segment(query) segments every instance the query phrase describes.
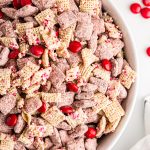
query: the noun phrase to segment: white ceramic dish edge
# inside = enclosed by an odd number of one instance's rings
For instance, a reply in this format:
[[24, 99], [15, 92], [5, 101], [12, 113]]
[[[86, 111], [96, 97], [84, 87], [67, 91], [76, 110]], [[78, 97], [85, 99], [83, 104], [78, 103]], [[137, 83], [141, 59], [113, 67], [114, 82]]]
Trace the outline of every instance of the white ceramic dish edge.
[[[134, 40], [132, 36], [132, 33], [129, 28], [125, 20], [125, 15], [122, 15], [120, 14], [119, 10], [114, 3], [113, 0], [102, 0], [105, 10], [114, 18], [116, 22], [119, 26], [123, 33], [125, 43], [126, 47], [125, 48], [126, 52], [126, 56], [129, 63], [134, 69], [137, 73], [137, 77], [135, 82], [129, 92], [128, 98], [124, 101], [124, 105], [123, 103], [126, 113], [126, 114], [122, 119], [116, 131], [113, 133], [107, 136], [101, 140], [98, 146], [98, 150], [112, 150], [114, 146], [124, 131], [130, 119], [135, 105], [137, 93], [138, 83], [138, 64], [136, 50]], [[123, 13], [125, 14], [125, 12]]]

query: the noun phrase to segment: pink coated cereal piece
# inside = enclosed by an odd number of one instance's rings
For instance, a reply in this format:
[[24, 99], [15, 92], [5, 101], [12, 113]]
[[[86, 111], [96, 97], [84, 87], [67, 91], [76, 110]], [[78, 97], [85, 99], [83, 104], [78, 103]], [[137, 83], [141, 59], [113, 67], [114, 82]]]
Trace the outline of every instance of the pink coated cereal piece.
[[70, 66], [77, 66], [82, 60], [81, 55], [77, 53], [74, 53], [70, 52], [70, 56], [71, 57], [67, 58], [68, 63], [69, 61]]
[[57, 88], [52, 87], [50, 90], [50, 92], [55, 93], [65, 93], [67, 88], [66, 85], [67, 84], [62, 83], [64, 84], [59, 85], [61, 86]]
[[88, 123], [98, 123], [98, 122], [100, 118], [100, 116], [91, 108], [86, 108], [84, 111], [84, 112], [87, 116], [87, 118], [85, 122]]
[[[112, 65], [112, 70], [111, 68], [112, 75], [113, 77], [117, 77], [121, 72], [123, 67], [123, 57], [122, 59], [120, 58], [116, 58], [118, 59], [114, 59], [111, 61]], [[119, 59], [119, 62], [116, 60]]]
[[18, 118], [17, 123], [14, 128], [14, 132], [17, 133], [21, 133], [21, 132], [25, 126], [25, 122], [21, 115], [19, 115]]
[[24, 108], [26, 112], [31, 114], [35, 112], [37, 110], [42, 106], [42, 102], [41, 101], [38, 97], [33, 97], [35, 98], [32, 98], [25, 100], [25, 103]]
[[88, 41], [88, 45], [90, 49], [92, 49], [93, 52], [95, 52], [97, 48], [97, 41], [98, 37], [96, 32], [94, 31], [92, 35], [90, 40]]
[[111, 41], [113, 48], [113, 56], [115, 56], [123, 49], [124, 45], [124, 44], [120, 39], [116, 39]]
[[39, 126], [43, 125], [41, 126], [45, 125], [44, 120], [42, 118], [32, 117], [31, 120], [31, 124], [35, 124], [35, 125]]
[[63, 146], [65, 146], [65, 145], [70, 139], [68, 134], [67, 131], [63, 130], [60, 130], [59, 132], [61, 140]]
[[76, 99], [80, 100], [81, 99], [92, 99], [94, 97], [94, 93], [92, 92], [87, 92], [89, 93], [83, 92], [81, 93], [76, 95], [75, 98]]
[[97, 89], [99, 87], [95, 84], [88, 83], [82, 87], [82, 91], [87, 92], [94, 91], [94, 93]]
[[98, 122], [100, 118], [101, 117], [97, 114], [93, 115], [88, 116], [87, 121], [86, 119], [85, 123], [98, 123]]
[[123, 85], [121, 84], [120, 83], [119, 92], [120, 90], [118, 97], [116, 98], [121, 99], [125, 99], [127, 96], [127, 91]]
[[27, 22], [33, 22], [34, 27], [38, 26], [38, 22], [32, 17], [30, 16], [28, 16], [23, 19]]
[[73, 102], [73, 106], [81, 108], [87, 108], [91, 107], [96, 106], [97, 103], [93, 100], [82, 100], [78, 101], [75, 101]]
[[77, 16], [71, 11], [67, 11], [65, 12], [64, 12], [60, 15], [59, 15], [57, 19], [59, 24], [61, 27], [61, 28], [65, 29], [69, 27], [73, 24], [75, 24], [77, 20]]
[[105, 94], [108, 86], [108, 82], [102, 79], [94, 78], [96, 77], [91, 77], [90, 79], [90, 83], [91, 83], [98, 86], [98, 91], [104, 94]]
[[53, 144], [57, 146], [57, 145], [60, 146], [61, 146], [61, 141], [59, 133], [57, 129], [55, 128], [54, 127], [54, 131], [52, 135], [51, 137], [50, 135], [50, 138]]
[[114, 54], [113, 53], [113, 47], [110, 41], [106, 40], [108, 41], [103, 42], [102, 44], [98, 46], [96, 52], [95, 50], [95, 55], [101, 59], [101, 60], [105, 59], [109, 59], [108, 60], [112, 58]]
[[30, 5], [27, 5], [21, 8], [16, 11], [16, 16], [18, 17], [22, 17], [22, 18], [33, 15], [34, 14], [38, 12], [38, 8]]
[[58, 129], [67, 130], [65, 131], [71, 130], [71, 126], [67, 124], [67, 123], [63, 121], [64, 122], [59, 123], [56, 127]]
[[77, 126], [74, 130], [73, 128], [73, 132], [71, 131], [73, 133], [69, 134], [70, 139], [71, 138], [72, 139], [76, 138], [81, 137], [87, 132], [88, 128], [88, 126], [86, 125], [81, 125]]
[[51, 82], [54, 87], [59, 87], [62, 83], [64, 81], [65, 77], [64, 73], [58, 68], [54, 65], [52, 65], [52, 71], [49, 79], [50, 79]]
[[70, 69], [70, 67], [66, 59], [60, 58], [57, 63], [57, 67], [64, 73], [66, 73], [66, 71]]
[[16, 38], [17, 37], [14, 31], [12, 23], [10, 21], [6, 21], [6, 22], [0, 25], [0, 30], [3, 32], [4, 36], [9, 37], [15, 37]]
[[13, 0], [1, 0], [0, 3], [0, 8], [3, 6], [10, 4], [12, 1]]
[[44, 5], [44, 9], [51, 8], [53, 7], [56, 1], [57, 0], [43, 0], [44, 4], [43, 7]]
[[97, 146], [97, 139], [95, 138], [93, 139], [86, 139], [85, 144], [85, 146], [86, 150], [96, 150]]
[[5, 48], [1, 50], [0, 55], [0, 66], [3, 66], [8, 62], [9, 58], [8, 58], [10, 51], [6, 46]]
[[120, 58], [116, 58], [116, 59], [118, 63], [118, 74], [121, 74], [123, 67], [124, 62], [122, 57], [118, 57]]
[[77, 16], [78, 18], [78, 22], [85, 23], [91, 23], [91, 15], [85, 12], [78, 12]]
[[32, 3], [41, 10], [48, 9], [46, 8], [51, 8], [54, 4], [56, 0], [32, 0]]
[[17, 72], [17, 64], [15, 60], [12, 59], [8, 60], [8, 61], [5, 66], [7, 68], [11, 69], [12, 72], [15, 73]]
[[17, 10], [13, 8], [7, 7], [3, 8], [1, 10], [4, 14], [12, 19], [16, 19], [17, 18], [16, 14]]
[[16, 103], [16, 98], [12, 95], [7, 95], [3, 96], [0, 100], [0, 111], [5, 115], [7, 115], [11, 110], [11, 109], [15, 107]]
[[78, 139], [67, 142], [67, 146], [66, 144], [67, 149], [72, 150], [85, 150], [84, 141], [84, 139], [82, 138], [78, 138]]
[[43, 0], [32, 0], [32, 3], [38, 8], [40, 9], [38, 10], [43, 10], [43, 6], [44, 8], [43, 4]]
[[74, 101], [74, 97], [75, 93], [73, 92], [64, 92], [66, 93], [62, 93], [61, 98], [62, 98], [62, 102], [58, 103], [58, 107], [69, 105], [71, 105], [73, 102]]
[[93, 30], [99, 35], [104, 32], [105, 32], [104, 20], [102, 19], [92, 18], [92, 22], [94, 26], [93, 29]]
[[82, 40], [90, 40], [93, 30], [93, 24], [91, 23], [86, 24], [88, 23], [78, 23], [75, 33], [75, 37], [76, 37]]

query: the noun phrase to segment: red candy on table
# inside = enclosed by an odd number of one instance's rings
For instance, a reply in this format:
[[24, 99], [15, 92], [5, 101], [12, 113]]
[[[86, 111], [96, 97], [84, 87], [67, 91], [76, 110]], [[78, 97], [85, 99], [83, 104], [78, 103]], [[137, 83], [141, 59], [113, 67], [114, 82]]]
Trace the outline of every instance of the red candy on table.
[[82, 47], [81, 43], [77, 41], [74, 41], [70, 42], [69, 46], [69, 50], [74, 53], [77, 53], [81, 51]]
[[143, 17], [147, 19], [150, 18], [150, 8], [144, 8], [142, 9], [141, 10], [141, 14]]
[[21, 5], [22, 7], [27, 5], [31, 5], [32, 3], [32, 1], [30, 0], [21, 0]]
[[61, 107], [60, 108], [60, 109], [63, 113], [68, 114], [70, 114], [74, 112], [74, 109], [70, 106], [63, 106]]
[[87, 133], [86, 131], [85, 135], [87, 138], [91, 138], [91, 139], [96, 137], [96, 129], [91, 127], [89, 127]]
[[10, 114], [6, 119], [5, 123], [7, 124], [5, 125], [11, 126], [15, 126], [17, 122], [18, 118], [17, 119], [17, 115], [13, 114]]
[[21, 6], [20, 0], [13, 0], [13, 7], [17, 9], [19, 9]]
[[9, 59], [16, 59], [17, 58], [20, 51], [17, 49], [15, 49], [11, 51], [8, 56]]
[[102, 62], [102, 64], [101, 64], [104, 69], [108, 71], [111, 71], [112, 67], [112, 65], [110, 61], [106, 59], [103, 59]]
[[45, 47], [38, 45], [34, 45], [36, 46], [33, 46], [30, 48], [30, 52], [34, 55], [38, 57], [42, 55], [43, 54], [45, 49], [43, 48]]
[[150, 0], [142, 0], [144, 5], [146, 6], [150, 6]]
[[78, 92], [78, 86], [74, 83], [69, 82], [68, 84], [67, 82], [67, 87], [69, 91], [76, 92]]
[[146, 51], [147, 54], [150, 58], [150, 47], [148, 47]]
[[138, 3], [134, 3], [132, 4], [131, 4], [130, 8], [131, 12], [135, 14], [140, 13], [141, 9], [141, 5]]
[[2, 19], [4, 15], [3, 12], [0, 11], [0, 19]]
[[44, 102], [42, 102], [42, 106], [38, 109], [38, 112], [43, 113], [47, 112], [46, 111], [46, 103]]

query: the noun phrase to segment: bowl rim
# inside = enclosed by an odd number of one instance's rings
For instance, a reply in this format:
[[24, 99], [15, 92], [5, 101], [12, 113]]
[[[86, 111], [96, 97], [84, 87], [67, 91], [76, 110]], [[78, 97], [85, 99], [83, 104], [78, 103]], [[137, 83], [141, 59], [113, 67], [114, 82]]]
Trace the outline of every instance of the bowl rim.
[[[131, 45], [132, 49], [132, 52], [134, 56], [134, 65], [135, 63], [134, 70], [136, 71], [137, 75], [134, 85], [132, 100], [131, 107], [130, 105], [130, 110], [129, 110], [123, 125], [121, 128], [120, 132], [115, 135], [115, 137], [111, 143], [112, 144], [108, 145], [108, 150], [110, 149], [111, 150], [115, 145], [123, 133], [126, 128], [128, 124], [132, 114], [135, 107], [136, 100], [137, 96], [138, 87], [139, 83], [139, 65], [138, 60], [135, 43], [132, 32], [127, 23], [125, 20], [125, 16], [121, 14], [119, 9], [118, 9], [117, 5], [114, 4], [113, 0], [102, 0], [102, 2], [104, 9], [106, 8], [107, 12], [111, 14], [112, 17], [116, 20], [117, 20], [119, 19], [115, 19], [115, 17], [110, 13], [112, 12], [108, 11], [106, 7], [105, 6], [105, 5], [109, 5], [107, 7], [109, 7], [110, 6], [113, 11], [114, 11], [116, 15], [117, 13], [117, 18], [119, 18], [124, 26], [126, 26], [125, 29], [126, 27], [126, 32], [130, 40]], [[102, 148], [101, 149], [101, 144], [102, 143], [98, 144], [98, 148], [96, 149], [100, 150], [98, 149], [103, 150], [107, 150]]]

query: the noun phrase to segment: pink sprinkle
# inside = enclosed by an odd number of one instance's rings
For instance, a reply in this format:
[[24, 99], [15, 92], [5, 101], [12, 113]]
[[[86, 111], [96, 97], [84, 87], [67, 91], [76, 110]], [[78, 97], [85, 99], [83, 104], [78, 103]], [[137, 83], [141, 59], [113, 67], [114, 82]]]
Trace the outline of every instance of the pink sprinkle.
[[37, 45], [38, 44], [40, 44], [40, 39], [38, 37], [36, 40]]
[[39, 130], [40, 132], [44, 132], [45, 131], [44, 127], [40, 127]]
[[43, 25], [46, 26], [47, 26], [49, 21], [46, 19], [43, 21]]
[[16, 93], [11, 94], [14, 96], [15, 96], [18, 94]]
[[79, 118], [79, 114], [72, 113], [71, 115], [73, 119], [78, 119]]
[[45, 73], [42, 75], [43, 80], [44, 78], [47, 79], [49, 78], [49, 75]]

